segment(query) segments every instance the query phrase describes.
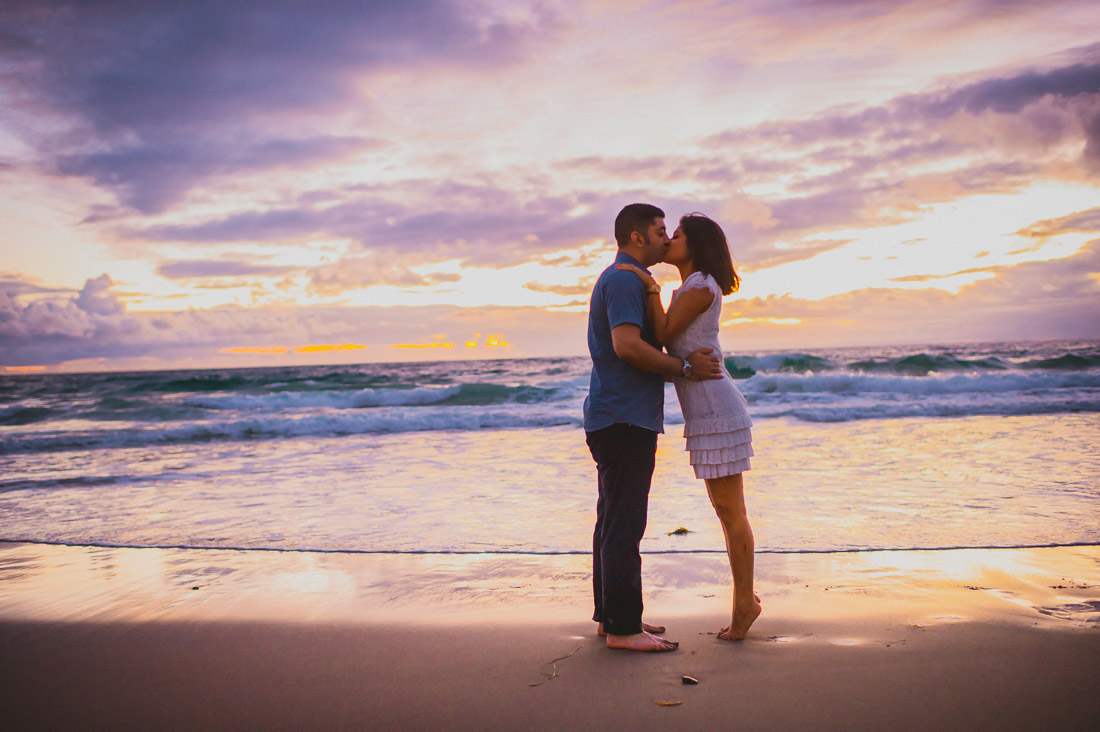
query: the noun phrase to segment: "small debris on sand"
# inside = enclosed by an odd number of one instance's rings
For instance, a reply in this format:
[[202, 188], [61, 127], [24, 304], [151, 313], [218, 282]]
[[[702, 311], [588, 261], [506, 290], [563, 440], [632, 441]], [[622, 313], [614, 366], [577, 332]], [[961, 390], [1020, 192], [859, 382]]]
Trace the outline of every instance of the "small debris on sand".
[[552, 672], [548, 674], [543, 672], [543, 679], [535, 683], [529, 684], [530, 687], [536, 687], [541, 685], [554, 678], [558, 677], [557, 663], [571, 657], [581, 650], [583, 644], [568, 654], [554, 659], [548, 663], [552, 668]]

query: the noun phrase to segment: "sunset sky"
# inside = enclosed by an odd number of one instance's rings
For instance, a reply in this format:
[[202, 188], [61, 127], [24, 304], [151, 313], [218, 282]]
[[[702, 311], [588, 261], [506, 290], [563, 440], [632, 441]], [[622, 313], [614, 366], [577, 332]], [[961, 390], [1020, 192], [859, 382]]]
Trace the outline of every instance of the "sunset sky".
[[[722, 341], [729, 351], [871, 344], [1100, 337], [1100, 4], [1093, 0], [916, 2], [793, 0], [722, 2], [448, 2], [64, 2], [4, 0], [0, 13], [0, 369], [86, 370], [584, 355], [587, 299], [596, 276], [613, 258], [612, 221], [624, 203], [652, 201], [671, 217], [701, 210], [724, 225], [743, 278], [742, 291], [724, 300]], [[664, 264], [654, 269], [670, 293], [677, 272]]]

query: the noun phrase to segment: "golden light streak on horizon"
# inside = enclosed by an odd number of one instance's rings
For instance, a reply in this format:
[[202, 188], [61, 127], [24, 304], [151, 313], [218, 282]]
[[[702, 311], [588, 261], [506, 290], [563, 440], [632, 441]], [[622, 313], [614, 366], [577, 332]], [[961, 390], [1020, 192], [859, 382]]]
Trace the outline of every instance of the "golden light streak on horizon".
[[[367, 344], [347, 343], [343, 344], [320, 344], [290, 347], [284, 346], [271, 346], [265, 347], [253, 346], [231, 347], [220, 349], [221, 353], [243, 355], [284, 355], [290, 353], [318, 353], [344, 351], [366, 350], [371, 346]], [[404, 349], [420, 349], [455, 348], [456, 344], [447, 340], [444, 334], [431, 335], [434, 340], [424, 343], [407, 343], [389, 344], [389, 348]], [[476, 348], [480, 346], [491, 348], [502, 348], [510, 345], [501, 334], [493, 334], [487, 337], [484, 343], [479, 343], [476, 339], [481, 337], [481, 334], [475, 334], [474, 339], [463, 342], [464, 348]], [[46, 366], [28, 367], [3, 367], [8, 371], [21, 371], [44, 370]]]
[[370, 346], [364, 344], [347, 343], [343, 344], [324, 344], [297, 346], [292, 347], [282, 346], [256, 347], [232, 347], [220, 349], [222, 353], [234, 354], [271, 355], [280, 355], [290, 353], [313, 353], [339, 351], [364, 350]]
[[[481, 333], [475, 333], [473, 338], [463, 342], [463, 348], [470, 349], [481, 347], [492, 348], [506, 348], [510, 346], [509, 342], [505, 340], [502, 334], [491, 334], [485, 337], [484, 342], [480, 343], [477, 339], [481, 338]], [[447, 336], [442, 334], [430, 336], [433, 340], [426, 343], [414, 344], [390, 344], [390, 348], [410, 349], [455, 348], [455, 343], [446, 340]]]
[[451, 342], [438, 341], [424, 344], [390, 344], [390, 348], [403, 349], [423, 349], [446, 348], [454, 348], [455, 344]]
[[294, 352], [299, 353], [309, 353], [348, 350], [365, 350], [370, 346], [363, 344], [345, 343], [347, 344], [329, 344], [300, 346], [290, 349]]
[[44, 365], [30, 365], [26, 366], [4, 366], [4, 372], [11, 372], [22, 373], [33, 372], [38, 372], [45, 371], [47, 367]]

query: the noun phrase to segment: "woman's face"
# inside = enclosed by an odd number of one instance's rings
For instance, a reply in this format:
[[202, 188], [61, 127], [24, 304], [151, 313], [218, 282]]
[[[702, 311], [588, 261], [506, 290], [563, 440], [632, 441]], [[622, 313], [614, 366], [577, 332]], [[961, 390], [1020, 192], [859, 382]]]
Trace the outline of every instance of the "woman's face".
[[679, 226], [675, 231], [668, 249], [664, 258], [664, 262], [674, 265], [678, 265], [690, 261], [691, 257], [688, 249], [686, 236]]

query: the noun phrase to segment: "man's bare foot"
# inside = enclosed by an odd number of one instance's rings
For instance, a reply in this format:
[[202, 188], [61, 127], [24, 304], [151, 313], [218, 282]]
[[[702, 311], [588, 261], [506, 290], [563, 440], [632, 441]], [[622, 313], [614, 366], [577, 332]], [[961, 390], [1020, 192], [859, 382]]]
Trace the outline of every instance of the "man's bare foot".
[[622, 636], [607, 634], [606, 643], [608, 648], [648, 652], [664, 652], [676, 650], [678, 642], [668, 640], [644, 631], [640, 633]]
[[[652, 625], [644, 622], [642, 624], [642, 630], [647, 633], [656, 634], [664, 633], [666, 630], [665, 626]], [[603, 627], [602, 623], [599, 622], [597, 632], [599, 636], [606, 636], [607, 634]]]
[[750, 627], [761, 613], [762, 609], [760, 603], [754, 600], [751, 606], [743, 609], [739, 608], [735, 609], [730, 626], [718, 634], [718, 639], [737, 641], [744, 640]]

